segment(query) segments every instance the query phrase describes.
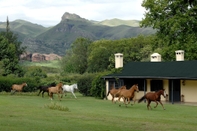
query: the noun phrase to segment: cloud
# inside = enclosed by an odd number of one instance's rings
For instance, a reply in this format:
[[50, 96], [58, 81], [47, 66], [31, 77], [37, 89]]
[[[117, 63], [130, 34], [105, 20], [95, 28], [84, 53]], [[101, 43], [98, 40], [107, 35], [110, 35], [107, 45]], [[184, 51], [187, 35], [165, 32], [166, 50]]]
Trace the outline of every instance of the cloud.
[[141, 6], [142, 0], [87, 0], [17, 0], [17, 2], [14, 0], [1, 0], [0, 9], [1, 9], [0, 14], [0, 21], [6, 21], [7, 16], [8, 16], [10, 21], [16, 20], [17, 19], [21, 19], [29, 21], [33, 23], [35, 23], [47, 26], [55, 25], [61, 21], [61, 17], [65, 12], [74, 13], [82, 17], [91, 20], [95, 20], [100, 21], [102, 20], [116, 18], [128, 20], [134, 19], [141, 20], [143, 16], [143, 14], [145, 10]]

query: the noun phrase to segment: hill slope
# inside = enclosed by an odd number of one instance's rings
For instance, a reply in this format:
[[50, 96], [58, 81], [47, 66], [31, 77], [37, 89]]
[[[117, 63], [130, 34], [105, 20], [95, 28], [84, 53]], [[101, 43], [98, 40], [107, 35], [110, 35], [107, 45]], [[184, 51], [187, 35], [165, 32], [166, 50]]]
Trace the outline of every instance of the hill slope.
[[116, 26], [125, 25], [135, 27], [139, 27], [139, 22], [141, 21], [135, 20], [123, 20], [115, 18], [116, 19], [105, 20], [100, 22], [96, 22], [99, 24], [109, 26]]
[[[77, 15], [66, 12], [66, 13], [63, 14], [62, 19], [60, 23], [52, 27], [48, 28], [46, 28], [40, 25], [30, 23], [30, 22], [25, 21], [21, 20], [17, 20], [12, 22], [10, 22], [10, 27], [13, 32], [18, 34], [19, 40], [23, 41], [22, 42], [22, 45], [27, 47], [27, 51], [31, 52], [32, 53], [36, 52], [41, 53], [54, 53], [60, 55], [64, 55], [66, 49], [70, 48], [71, 43], [73, 43], [78, 37], [82, 37], [89, 38], [93, 40], [106, 39], [112, 39], [110, 40], [125, 38], [135, 37], [141, 34], [147, 35], [155, 33], [155, 31], [151, 28], [141, 28], [137, 25], [139, 25], [139, 21], [128, 21], [116, 19], [108, 20], [99, 22], [93, 21], [88, 20]], [[5, 29], [6, 23], [4, 22], [5, 23], [0, 22], [0, 30]]]

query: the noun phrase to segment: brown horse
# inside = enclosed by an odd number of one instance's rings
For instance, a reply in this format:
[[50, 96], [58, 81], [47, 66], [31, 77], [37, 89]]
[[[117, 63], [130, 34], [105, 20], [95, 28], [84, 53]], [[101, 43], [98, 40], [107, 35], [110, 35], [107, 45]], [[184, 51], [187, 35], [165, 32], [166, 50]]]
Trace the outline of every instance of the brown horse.
[[22, 91], [24, 86], [28, 86], [27, 85], [26, 83], [23, 83], [19, 85], [17, 84], [13, 84], [11, 88], [11, 94], [14, 94], [16, 91], [21, 92]]
[[60, 100], [61, 100], [61, 96], [60, 98], [59, 94], [62, 94], [62, 87], [63, 85], [61, 81], [59, 84], [58, 84], [54, 87], [52, 87], [48, 88], [49, 96], [51, 99], [52, 101], [53, 99], [53, 94], [57, 94], [59, 99]]
[[152, 109], [150, 105], [151, 101], [152, 101], [156, 102], [156, 106], [153, 108], [156, 108], [158, 104], [158, 101], [162, 106], [164, 110], [165, 110], [165, 109], [161, 101], [161, 95], [163, 95], [164, 99], [166, 97], [165, 92], [165, 90], [163, 89], [161, 90], [160, 90], [156, 92], [150, 92], [146, 94], [141, 98], [138, 100], [138, 103], [142, 102], [145, 98], [146, 99], [148, 103], [147, 106], [148, 111], [150, 107], [150, 109]]
[[111, 88], [108, 92], [107, 97], [110, 93], [112, 97], [112, 104], [114, 102], [114, 98], [117, 97], [119, 97], [120, 93], [120, 92], [122, 89], [126, 89], [126, 88], [125, 84], [124, 86], [121, 86], [121, 87], [117, 89], [114, 87]]
[[[119, 105], [120, 106], [121, 106], [120, 99], [123, 98], [124, 102], [124, 103], [126, 106], [126, 108], [128, 103], [129, 105], [131, 99], [132, 100], [135, 96], [135, 91], [139, 92], [138, 85], [139, 84], [134, 84], [129, 90], [125, 89], [122, 89], [120, 92], [119, 99], [118, 97]], [[126, 101], [127, 99], [127, 103], [126, 105]]]

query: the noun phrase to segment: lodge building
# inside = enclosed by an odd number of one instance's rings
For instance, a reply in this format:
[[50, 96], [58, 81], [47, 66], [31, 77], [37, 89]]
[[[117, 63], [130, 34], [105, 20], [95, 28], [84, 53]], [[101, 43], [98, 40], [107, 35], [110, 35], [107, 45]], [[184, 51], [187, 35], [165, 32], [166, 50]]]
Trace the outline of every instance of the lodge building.
[[[103, 77], [105, 79], [106, 83], [106, 92], [108, 92], [110, 88], [111, 84], [112, 85], [117, 88], [121, 87], [123, 85], [127, 85], [125, 86], [129, 89], [133, 84], [138, 84], [139, 89], [139, 93], [136, 92], [136, 99], [138, 99], [142, 97], [145, 93], [159, 90], [160, 89], [165, 89], [167, 96], [166, 98], [161, 97], [162, 102], [163, 101], [168, 101], [173, 103], [176, 102], [197, 102], [197, 62], [196, 60], [190, 61], [184, 61], [184, 51], [182, 50], [179, 50], [175, 51], [176, 61], [172, 61], [164, 62], [161, 61], [161, 55], [157, 53], [154, 53], [151, 55], [150, 62], [130, 62], [128, 63], [123, 66], [123, 54], [119, 53], [115, 54], [115, 68], [123, 68], [121, 72], [120, 73], [110, 74]], [[111, 96], [109, 94], [108, 99], [111, 99]]]

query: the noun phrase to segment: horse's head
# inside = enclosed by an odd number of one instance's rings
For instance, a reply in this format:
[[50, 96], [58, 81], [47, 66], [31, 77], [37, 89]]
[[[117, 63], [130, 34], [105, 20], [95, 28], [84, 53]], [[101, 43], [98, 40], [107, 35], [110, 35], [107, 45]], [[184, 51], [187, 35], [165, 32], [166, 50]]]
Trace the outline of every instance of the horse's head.
[[134, 84], [136, 85], [132, 85], [134, 86], [134, 90], [138, 92], [139, 92], [138, 84]]
[[57, 83], [57, 87], [62, 89], [63, 83], [61, 81], [58, 85]]
[[78, 85], [76, 84], [74, 84], [74, 88], [78, 90]]
[[24, 83], [21, 85], [26, 86], [27, 86], [27, 83]]
[[162, 94], [164, 98], [166, 98], [166, 94], [165, 89], [160, 90], [162, 91], [161, 95]]

